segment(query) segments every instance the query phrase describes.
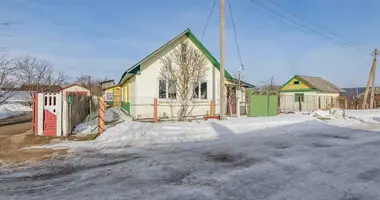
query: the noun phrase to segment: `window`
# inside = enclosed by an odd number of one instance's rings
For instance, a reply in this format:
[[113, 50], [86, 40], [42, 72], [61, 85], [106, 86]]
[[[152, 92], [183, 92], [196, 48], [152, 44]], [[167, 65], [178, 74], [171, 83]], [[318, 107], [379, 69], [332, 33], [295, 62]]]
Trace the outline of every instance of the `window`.
[[299, 81], [295, 81], [293, 82], [295, 85], [299, 85], [301, 83]]
[[207, 99], [207, 82], [196, 82], [194, 83], [193, 84], [193, 99]]
[[303, 101], [304, 103], [304, 94], [302, 93], [296, 93], [295, 96], [295, 102], [299, 102], [300, 99], [302, 103]]
[[161, 99], [165, 99], [167, 98], [166, 93], [167, 92], [166, 87], [166, 81], [164, 80], [159, 80], [159, 98]]
[[168, 97], [171, 99], [176, 99], [176, 89], [177, 91], [176, 85], [176, 81], [167, 81], [168, 85]]
[[169, 99], [167, 98], [175, 99], [176, 97], [177, 88], [176, 87], [176, 83], [175, 81], [159, 80], [159, 98], [162, 99]]

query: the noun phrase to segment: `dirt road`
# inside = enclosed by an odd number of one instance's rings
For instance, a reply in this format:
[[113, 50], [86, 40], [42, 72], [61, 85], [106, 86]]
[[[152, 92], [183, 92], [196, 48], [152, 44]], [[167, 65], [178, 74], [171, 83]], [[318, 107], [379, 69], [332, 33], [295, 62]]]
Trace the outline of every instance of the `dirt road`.
[[56, 138], [50, 137], [43, 137], [35, 136], [32, 131], [32, 123], [28, 122], [29, 123], [23, 123], [0, 127], [0, 165], [28, 163], [53, 158], [65, 154], [66, 150], [59, 149], [61, 150], [44, 148], [40, 149], [25, 149], [26, 147], [44, 145], [49, 144]]
[[19, 134], [27, 131], [32, 129], [32, 125], [33, 126], [31, 122], [27, 123], [15, 124], [14, 125], [4, 126], [0, 127], [0, 137], [5, 137], [11, 135]]

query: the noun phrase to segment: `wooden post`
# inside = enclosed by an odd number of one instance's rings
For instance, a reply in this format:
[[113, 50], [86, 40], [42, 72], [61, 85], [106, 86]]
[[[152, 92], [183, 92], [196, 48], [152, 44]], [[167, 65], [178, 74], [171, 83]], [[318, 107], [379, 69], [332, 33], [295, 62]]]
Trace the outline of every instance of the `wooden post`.
[[298, 96], [299, 107], [299, 111], [302, 111], [302, 107], [301, 96]]
[[99, 103], [99, 108], [98, 125], [98, 135], [101, 135], [104, 131], [104, 119], [105, 107], [105, 103], [103, 98], [101, 97], [100, 96], [98, 101]]
[[225, 26], [225, 0], [220, 0], [220, 71], [220, 98], [219, 102], [220, 106], [220, 120], [224, 120], [225, 118], [225, 101], [226, 103], [225, 94], [225, 89], [224, 85], [225, 75], [225, 49], [225, 34], [224, 30]]
[[158, 107], [157, 98], [154, 98], [154, 123], [158, 123]]
[[376, 72], [376, 64], [375, 64], [373, 69], [372, 78], [372, 85], [371, 89], [370, 104], [370, 109], [373, 109], [374, 108], [374, 104], [375, 88], [375, 80], [376, 74], [375, 76]]
[[214, 116], [214, 102], [212, 99], [210, 102], [210, 116]]
[[[368, 96], [369, 86], [372, 80], [372, 84], [374, 87], [374, 72], [376, 68], [377, 57], [379, 53], [379, 52], [375, 47], [374, 53], [373, 51], [373, 56], [374, 56], [370, 72], [369, 77], [367, 81], [366, 89], [365, 92], [362, 107], [362, 109], [366, 109], [367, 100]], [[371, 91], [374, 92], [374, 91], [375, 90]], [[371, 104], [370, 107], [372, 107]], [[372, 93], [371, 94], [372, 96]]]
[[36, 134], [37, 133], [38, 121], [38, 97], [37, 93], [34, 93], [33, 98], [34, 96], [33, 101], [33, 121], [32, 119], [33, 123], [33, 134]]
[[347, 98], [345, 98], [344, 109], [347, 109]]

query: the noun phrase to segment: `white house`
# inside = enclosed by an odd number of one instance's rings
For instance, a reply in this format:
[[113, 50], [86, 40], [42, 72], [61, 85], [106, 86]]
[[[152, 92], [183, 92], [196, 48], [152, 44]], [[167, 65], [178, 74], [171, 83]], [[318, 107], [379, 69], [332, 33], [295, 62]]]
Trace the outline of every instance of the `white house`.
[[[204, 46], [193, 34], [189, 28], [183, 32], [125, 71], [118, 84], [121, 88], [121, 105], [134, 119], [153, 118], [154, 112], [153, 102], [156, 98], [158, 102], [158, 118], [172, 117], [176, 118], [176, 112], [172, 115], [172, 108], [180, 106], [169, 98], [176, 93], [176, 87], [169, 87], [167, 80], [160, 80], [159, 72], [162, 65], [161, 58], [171, 53], [179, 45], [184, 42], [198, 49], [207, 59], [207, 75], [206, 80], [193, 84], [194, 93], [193, 97], [195, 97], [194, 106], [190, 115], [193, 116], [204, 116], [211, 112], [210, 105], [211, 99], [215, 104], [214, 112], [217, 116], [219, 113], [219, 99], [220, 93], [219, 89], [220, 79], [219, 69], [220, 67], [219, 63]], [[231, 83], [235, 79], [225, 70], [225, 81]], [[244, 82], [240, 82], [243, 87], [250, 87], [251, 85]]]

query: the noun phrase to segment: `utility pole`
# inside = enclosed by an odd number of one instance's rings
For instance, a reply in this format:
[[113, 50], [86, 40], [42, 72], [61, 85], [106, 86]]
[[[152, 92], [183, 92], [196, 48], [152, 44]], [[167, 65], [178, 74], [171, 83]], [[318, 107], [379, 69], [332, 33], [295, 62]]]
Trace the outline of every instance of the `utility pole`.
[[224, 30], [225, 24], [225, 0], [220, 0], [220, 71], [220, 103], [220, 120], [224, 120], [225, 118], [225, 91], [224, 87], [225, 73], [225, 65], [224, 67], [225, 61], [225, 34]]
[[366, 107], [368, 97], [369, 87], [370, 83], [371, 85], [371, 92], [370, 107], [372, 110], [373, 106], [374, 97], [375, 89], [375, 74], [377, 61], [377, 57], [379, 54], [379, 52], [377, 48], [376, 47], [373, 53], [372, 52], [373, 57], [374, 55], [372, 65], [370, 72], [369, 79], [368, 77], [366, 88], [364, 97], [362, 105], [362, 109], [365, 109]]

